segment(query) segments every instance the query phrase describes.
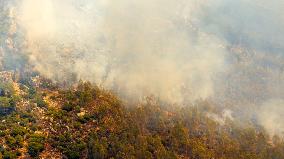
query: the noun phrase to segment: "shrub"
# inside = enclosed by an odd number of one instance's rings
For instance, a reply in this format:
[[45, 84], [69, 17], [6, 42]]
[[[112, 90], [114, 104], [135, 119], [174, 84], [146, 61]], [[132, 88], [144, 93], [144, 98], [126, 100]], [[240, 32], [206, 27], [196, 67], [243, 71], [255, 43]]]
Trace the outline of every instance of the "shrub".
[[41, 96], [37, 96], [35, 99], [35, 104], [36, 102], [37, 106], [42, 108], [47, 107], [47, 103], [45, 102]]
[[28, 152], [30, 155], [30, 156], [34, 157], [38, 156], [39, 153], [44, 150], [44, 144], [45, 140], [44, 136], [38, 134], [34, 134], [33, 136], [32, 134], [29, 140], [28, 147]]
[[62, 107], [62, 109], [68, 111], [68, 112], [73, 110], [73, 106], [71, 104], [67, 103], [65, 103]]

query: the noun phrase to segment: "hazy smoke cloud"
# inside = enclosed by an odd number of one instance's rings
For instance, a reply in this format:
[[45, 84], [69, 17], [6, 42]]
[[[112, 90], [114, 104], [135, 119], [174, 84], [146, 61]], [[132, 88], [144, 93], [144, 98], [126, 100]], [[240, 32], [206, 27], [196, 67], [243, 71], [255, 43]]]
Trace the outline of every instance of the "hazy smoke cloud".
[[229, 120], [234, 120], [233, 116], [232, 115], [232, 111], [227, 109], [226, 109], [224, 110], [223, 110], [221, 115], [220, 115], [213, 113], [207, 113], [207, 117], [213, 120], [217, 123], [223, 126], [224, 124], [225, 126], [226, 121]]
[[[109, 0], [19, 0], [16, 16], [19, 26], [23, 31], [25, 41], [23, 45], [28, 49], [24, 52], [28, 55], [30, 64], [43, 75], [58, 81], [74, 82], [80, 79], [91, 81], [106, 88], [116, 91], [123, 97], [136, 100], [148, 95], [155, 95], [165, 102], [172, 103], [182, 103], [200, 98], [211, 98], [223, 106], [234, 112], [241, 112], [245, 110], [252, 114], [257, 113], [258, 121], [273, 134], [278, 134], [282, 129], [281, 125], [266, 124], [271, 121], [277, 124], [283, 109], [283, 104], [273, 104], [275, 99], [284, 99], [284, 12], [284, 2], [277, 0], [266, 1], [262, 0], [147, 0], [140, 1], [124, 0], [113, 1]], [[271, 114], [265, 112], [276, 112]]]
[[262, 124], [271, 135], [278, 135], [283, 136], [284, 134], [284, 125], [283, 121], [284, 111], [284, 100], [280, 99], [272, 99], [270, 100], [265, 102], [260, 108], [258, 114], [258, 116], [261, 126]]
[[67, 78], [75, 76], [79, 79], [92, 81], [107, 88], [113, 89], [128, 97], [136, 97], [140, 98], [146, 95], [155, 95], [163, 101], [174, 103], [181, 103], [188, 99], [206, 98], [213, 95], [213, 83], [212, 79], [216, 73], [220, 72], [223, 68], [225, 52], [223, 41], [214, 35], [205, 34], [192, 24], [196, 17], [191, 17], [199, 11], [200, 4], [194, 1], [188, 2], [183, 0], [178, 3], [174, 0], [134, 1], [127, 0], [111, 1], [79, 1], [64, 0], [60, 1], [50, 0], [23, 0], [20, 16], [20, 24], [26, 31], [28, 47], [30, 54], [30, 61], [42, 74], [57, 80], [71, 80]]

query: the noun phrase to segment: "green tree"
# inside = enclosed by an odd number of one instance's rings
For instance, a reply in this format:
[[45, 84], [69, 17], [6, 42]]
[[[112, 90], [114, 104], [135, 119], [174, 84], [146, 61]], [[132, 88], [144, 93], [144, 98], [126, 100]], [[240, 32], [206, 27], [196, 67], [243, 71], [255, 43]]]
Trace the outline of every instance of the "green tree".
[[31, 134], [28, 144], [28, 152], [30, 155], [30, 156], [34, 157], [38, 156], [40, 152], [44, 150], [44, 146], [45, 138], [43, 135], [37, 134], [33, 134], [32, 136]]

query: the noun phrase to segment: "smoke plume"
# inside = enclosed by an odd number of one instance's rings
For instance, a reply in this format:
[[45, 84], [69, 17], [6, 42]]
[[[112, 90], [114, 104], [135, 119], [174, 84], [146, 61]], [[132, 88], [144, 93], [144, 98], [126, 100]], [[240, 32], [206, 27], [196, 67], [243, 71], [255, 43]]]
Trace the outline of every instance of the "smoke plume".
[[284, 110], [284, 100], [280, 99], [272, 99], [270, 100], [265, 102], [260, 108], [258, 113], [258, 117], [261, 125], [263, 125], [266, 130], [272, 135], [276, 135], [283, 136], [284, 134], [284, 126], [283, 122]]
[[182, 103], [186, 100], [211, 97], [214, 93], [212, 80], [217, 73], [223, 70], [225, 52], [224, 43], [221, 39], [213, 35], [207, 34], [199, 30], [192, 24], [195, 17], [190, 17], [198, 12], [200, 4], [194, 1], [188, 2], [184, 0], [177, 3], [173, 0], [135, 1], [126, 0], [112, 1], [78, 1], [64, 0], [60, 1], [50, 0], [23, 0], [19, 19], [21, 27], [25, 28], [30, 62], [39, 72], [48, 77], [57, 80], [88, 80], [102, 86], [116, 91], [123, 96], [138, 99], [148, 95], [155, 95], [162, 101], [174, 103]]
[[[72, 83], [80, 80], [87, 80], [105, 88], [113, 90], [125, 99], [142, 100], [146, 96], [154, 95], [161, 101], [171, 104], [183, 104], [199, 99], [211, 99], [230, 112], [234, 118], [241, 118], [247, 114], [256, 114], [258, 122], [272, 134], [280, 134], [283, 130], [279, 121], [282, 120], [284, 92], [284, 12], [284, 2], [277, 0], [266, 1], [262, 0], [147, 0], [140, 1], [128, 0], [59, 0], [14, 0], [12, 5], [15, 23], [22, 37], [22, 42], [13, 43], [13, 48], [21, 43], [22, 51], [28, 58], [29, 64], [42, 75], [55, 81]], [[4, 47], [0, 51], [8, 54], [9, 47]]]

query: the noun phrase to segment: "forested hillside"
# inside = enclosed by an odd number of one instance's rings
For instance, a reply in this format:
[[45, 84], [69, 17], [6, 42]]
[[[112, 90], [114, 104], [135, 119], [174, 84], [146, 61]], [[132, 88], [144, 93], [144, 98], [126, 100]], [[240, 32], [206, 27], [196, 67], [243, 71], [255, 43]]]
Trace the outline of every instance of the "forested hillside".
[[81, 82], [77, 85], [67, 89], [59, 87], [50, 81], [37, 75], [31, 76], [19, 76], [12, 72], [1, 72], [0, 96], [1, 121], [0, 132], [0, 158], [68, 158], [72, 159], [81, 158], [99, 159], [108, 158], [157, 158], [161, 159], [172, 158], [207, 159], [213, 158], [252, 159], [264, 158], [279, 159], [284, 158], [284, 142], [277, 136], [271, 137], [259, 126], [252, 124], [241, 125], [229, 117], [222, 122], [215, 120], [209, 113], [222, 114], [207, 101], [200, 101], [195, 104], [181, 107], [174, 107], [160, 104], [154, 99], [148, 97], [147, 102], [135, 105], [126, 105], [113, 94], [87, 82]]
[[284, 87], [283, 29], [282, 3], [260, 0], [220, 1], [210, 0], [206, 1], [172, 0], [122, 0], [118, 1], [104, 0], [0, 0], [0, 159], [115, 159], [284, 159], [283, 121]]

